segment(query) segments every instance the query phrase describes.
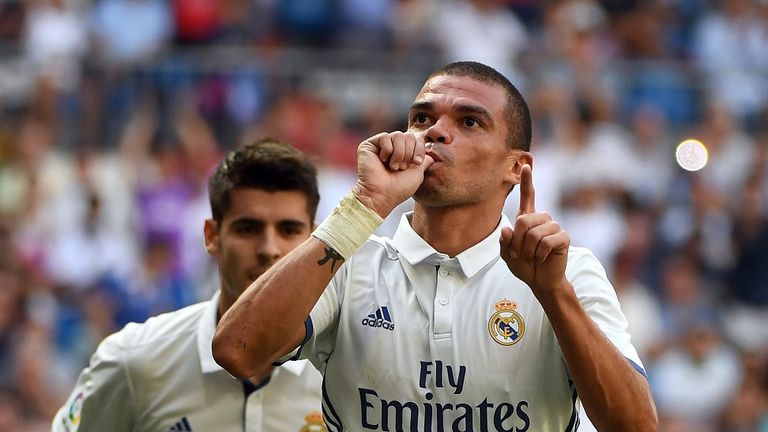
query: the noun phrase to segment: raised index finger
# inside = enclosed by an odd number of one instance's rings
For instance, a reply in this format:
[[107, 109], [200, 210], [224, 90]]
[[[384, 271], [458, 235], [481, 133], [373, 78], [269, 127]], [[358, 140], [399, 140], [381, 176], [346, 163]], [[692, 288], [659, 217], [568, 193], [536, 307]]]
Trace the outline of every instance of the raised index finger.
[[518, 215], [526, 214], [535, 212], [535, 190], [534, 190], [531, 166], [527, 164], [524, 164], [521, 170], [520, 193], [520, 206]]

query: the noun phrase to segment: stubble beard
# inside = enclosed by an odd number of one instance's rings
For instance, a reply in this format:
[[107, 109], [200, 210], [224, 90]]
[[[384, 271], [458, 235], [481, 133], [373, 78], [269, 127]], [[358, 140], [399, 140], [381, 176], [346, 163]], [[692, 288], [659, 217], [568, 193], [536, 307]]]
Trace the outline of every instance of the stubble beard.
[[443, 184], [434, 184], [422, 183], [413, 196], [414, 200], [423, 206], [435, 208], [459, 207], [473, 203], [472, 197], [463, 196], [456, 188]]
[[487, 191], [494, 185], [481, 181], [474, 181], [464, 184], [448, 184], [439, 182], [434, 178], [429, 179], [425, 176], [425, 180], [413, 195], [414, 200], [423, 206], [436, 208], [463, 207], [474, 205], [489, 198]]

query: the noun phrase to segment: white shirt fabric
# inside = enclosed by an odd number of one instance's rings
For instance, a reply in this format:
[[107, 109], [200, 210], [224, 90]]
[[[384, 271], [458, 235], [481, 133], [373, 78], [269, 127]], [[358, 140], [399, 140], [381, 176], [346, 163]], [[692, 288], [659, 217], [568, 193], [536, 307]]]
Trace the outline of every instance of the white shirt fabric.
[[218, 291], [211, 300], [151, 318], [144, 324], [131, 323], [103, 341], [80, 376], [70, 397], [54, 418], [52, 431], [213, 431], [284, 432], [305, 430], [309, 420], [320, 416], [322, 376], [306, 361], [292, 362], [275, 369], [267, 385], [253, 392], [246, 398], [243, 383], [226, 372], [213, 360], [211, 344], [215, 329], [219, 295]]
[[[489, 237], [452, 259], [433, 250], [410, 226], [409, 215], [404, 215], [393, 239], [372, 237], [338, 271], [307, 319], [308, 340], [300, 347], [299, 356], [309, 358], [324, 374], [323, 411], [330, 431], [389, 430], [568, 431], [577, 429], [579, 401], [550, 322], [528, 286], [513, 275], [499, 255], [500, 228], [511, 224], [504, 215], [499, 226]], [[597, 259], [585, 248], [570, 247], [566, 275], [589, 316], [635, 368], [644, 373], [614, 291]]]

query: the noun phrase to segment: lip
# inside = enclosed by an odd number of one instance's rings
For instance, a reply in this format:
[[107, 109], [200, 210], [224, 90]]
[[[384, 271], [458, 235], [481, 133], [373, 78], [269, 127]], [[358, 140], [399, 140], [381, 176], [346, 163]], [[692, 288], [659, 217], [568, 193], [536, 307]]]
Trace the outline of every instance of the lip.
[[434, 162], [441, 162], [442, 160], [442, 158], [432, 149], [429, 150], [424, 153], [429, 156], [433, 159]]

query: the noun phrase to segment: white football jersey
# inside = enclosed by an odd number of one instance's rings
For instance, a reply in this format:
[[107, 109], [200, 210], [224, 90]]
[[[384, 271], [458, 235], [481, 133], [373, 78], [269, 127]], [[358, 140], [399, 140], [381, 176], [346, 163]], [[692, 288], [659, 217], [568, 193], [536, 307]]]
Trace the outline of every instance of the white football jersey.
[[[300, 348], [300, 355], [310, 359], [324, 374], [323, 410], [329, 430], [452, 431], [569, 431], [578, 428], [579, 401], [550, 322], [528, 286], [513, 275], [499, 255], [500, 228], [511, 224], [504, 215], [498, 228], [484, 240], [454, 258], [438, 253], [412, 230], [407, 214], [403, 216], [393, 239], [373, 237], [338, 271], [307, 319], [308, 339]], [[644, 374], [638, 354], [631, 344], [626, 323], [614, 291], [597, 259], [586, 248], [570, 247], [566, 274], [587, 314], [634, 367]]]
[[52, 431], [112, 431], [218, 431], [279, 432], [322, 431], [321, 404], [321, 374], [307, 362], [292, 362], [275, 369], [269, 381], [258, 389], [231, 376], [213, 360], [211, 344], [216, 325], [218, 293], [211, 300], [151, 318], [144, 324], [132, 323], [104, 340], [92, 357], [89, 366], [83, 370], [69, 399], [56, 415], [52, 424]]

